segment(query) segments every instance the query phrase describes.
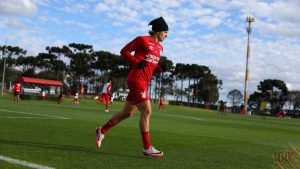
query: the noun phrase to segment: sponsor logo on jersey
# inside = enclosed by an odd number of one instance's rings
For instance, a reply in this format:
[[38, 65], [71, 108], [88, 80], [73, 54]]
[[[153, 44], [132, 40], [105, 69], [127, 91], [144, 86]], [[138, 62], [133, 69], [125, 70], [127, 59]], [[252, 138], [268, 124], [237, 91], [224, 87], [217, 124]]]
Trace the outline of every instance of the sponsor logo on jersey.
[[149, 50], [153, 50], [153, 46], [149, 46]]
[[149, 53], [146, 55], [146, 61], [149, 62], [156, 64], [158, 64], [158, 62], [160, 58], [156, 56]]
[[146, 91], [142, 92], [141, 91], [141, 96], [144, 100], [146, 97]]

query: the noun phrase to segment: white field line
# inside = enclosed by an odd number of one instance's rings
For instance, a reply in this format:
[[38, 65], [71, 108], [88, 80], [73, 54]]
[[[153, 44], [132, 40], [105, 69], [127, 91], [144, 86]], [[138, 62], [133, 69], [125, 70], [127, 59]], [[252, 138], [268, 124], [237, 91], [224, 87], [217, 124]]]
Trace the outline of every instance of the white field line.
[[70, 119], [68, 118], [57, 116], [47, 115], [43, 114], [39, 114], [24, 112], [12, 111], [8, 110], [0, 109], [0, 111], [6, 112], [10, 112], [20, 114], [25, 114], [39, 116], [47, 117], [51, 118], [66, 119]]
[[203, 121], [203, 119], [199, 118], [192, 117], [188, 116], [180, 115], [176, 115], [164, 113], [158, 113], [160, 114], [156, 114], [154, 115], [165, 116], [179, 118], [190, 119], [199, 121]]
[[0, 116], [0, 119], [56, 119], [56, 118], [42, 117], [12, 117]]
[[55, 169], [55, 168], [42, 165], [37, 164], [24, 161], [10, 158], [5, 156], [0, 155], [0, 160], [8, 162], [14, 164], [16, 164], [29, 167], [31, 168], [40, 169]]

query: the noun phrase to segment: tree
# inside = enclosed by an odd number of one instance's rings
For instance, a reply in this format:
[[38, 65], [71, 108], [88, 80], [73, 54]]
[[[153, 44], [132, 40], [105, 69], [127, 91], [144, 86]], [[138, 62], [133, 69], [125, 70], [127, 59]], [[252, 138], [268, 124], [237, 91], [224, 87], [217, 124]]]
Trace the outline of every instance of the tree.
[[199, 95], [201, 100], [202, 101], [211, 103], [217, 101], [219, 97], [219, 89], [221, 88], [222, 84], [222, 80], [218, 80], [216, 76], [210, 73], [210, 71], [206, 73], [200, 81], [198, 85], [198, 91], [197, 95]]
[[228, 94], [227, 97], [232, 106], [233, 107], [234, 107], [241, 103], [243, 96], [239, 90], [235, 89], [231, 90]]
[[71, 43], [70, 45], [69, 43], [70, 51], [65, 55], [70, 59], [69, 72], [72, 78], [73, 93], [74, 92], [79, 91], [79, 87], [84, 85], [83, 84], [86, 79], [83, 78], [87, 78], [90, 77], [95, 74], [94, 73], [91, 69], [92, 64], [95, 59], [92, 55], [93, 51], [92, 46], [90, 45]]
[[4, 81], [8, 82], [9, 81], [15, 81], [17, 78], [21, 73], [20, 71], [16, 70], [15, 70], [13, 66], [16, 65], [16, 58], [19, 57], [24, 57], [22, 56], [26, 55], [27, 51], [17, 46], [12, 46], [8, 45], [10, 46], [0, 46], [0, 51], [4, 56], [4, 53], [6, 57], [2, 58], [1, 61], [0, 65], [1, 71], [0, 77], [2, 80], [3, 70], [3, 66], [5, 66], [6, 70], [6, 72], [5, 70], [6, 75], [4, 75]]
[[186, 65], [181, 63], [177, 63], [173, 72], [173, 75], [177, 78], [175, 79], [181, 80], [181, 88], [180, 86], [181, 92], [179, 92], [180, 94], [180, 99], [181, 103], [183, 101], [182, 98], [184, 92], [183, 87], [183, 82], [186, 78], [186, 74], [184, 73], [186, 73], [185, 69]]
[[282, 108], [286, 101], [287, 101], [289, 92], [287, 88], [285, 83], [281, 80], [275, 79], [267, 79], [265, 80], [260, 82], [257, 88], [259, 91], [260, 92], [256, 92], [249, 97], [249, 102], [253, 102], [256, 101], [260, 102], [261, 101], [266, 101], [270, 103], [271, 104], [271, 108], [273, 111], [273, 113], [275, 113], [275, 109], [277, 106], [281, 108]]
[[288, 101], [293, 108], [293, 110], [299, 110], [300, 108], [300, 91], [290, 91], [288, 97]]
[[[63, 80], [62, 73], [60, 72], [63, 72], [66, 68], [66, 64], [62, 61], [60, 60], [62, 55], [68, 54], [69, 51], [67, 47], [66, 49], [66, 46], [62, 47], [63, 48], [57, 47], [51, 47], [47, 46], [46, 49], [48, 52], [48, 53], [56, 56], [55, 58], [52, 62], [53, 66], [55, 70], [55, 74], [56, 80], [60, 79]], [[61, 78], [59, 78], [59, 74], [61, 74]]]
[[171, 94], [172, 93], [173, 79], [170, 72], [173, 66], [173, 62], [172, 61], [167, 59], [167, 57], [163, 56], [160, 58], [159, 65], [157, 65], [161, 67], [160, 80], [160, 96], [163, 97], [167, 94]]
[[199, 85], [199, 81], [203, 78], [206, 73], [210, 73], [210, 71], [208, 67], [203, 65], [200, 65], [192, 64], [192, 71], [191, 76], [193, 80], [194, 78], [194, 84], [189, 87], [193, 90], [193, 104], [196, 100], [198, 102], [200, 99], [202, 97], [198, 95]]

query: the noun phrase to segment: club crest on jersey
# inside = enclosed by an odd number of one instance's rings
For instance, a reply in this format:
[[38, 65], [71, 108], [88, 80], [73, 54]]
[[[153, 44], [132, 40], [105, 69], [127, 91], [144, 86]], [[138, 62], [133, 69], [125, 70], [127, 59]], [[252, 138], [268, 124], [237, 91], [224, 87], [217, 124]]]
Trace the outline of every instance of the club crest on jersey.
[[141, 91], [141, 96], [144, 100], [146, 97], [146, 91], [142, 92]]

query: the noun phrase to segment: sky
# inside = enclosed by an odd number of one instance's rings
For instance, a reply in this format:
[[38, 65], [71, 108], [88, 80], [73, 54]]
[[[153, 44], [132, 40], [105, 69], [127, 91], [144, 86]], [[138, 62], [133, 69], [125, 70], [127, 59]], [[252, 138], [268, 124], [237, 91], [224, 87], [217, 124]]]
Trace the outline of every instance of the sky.
[[247, 42], [247, 26], [246, 17], [251, 16], [256, 19], [252, 24], [252, 30], [250, 41], [249, 76], [248, 94], [255, 92], [260, 81], [267, 79], [279, 79], [285, 82], [289, 90], [300, 90], [300, 0], [175, 0], [41, 0], [0, 0], [0, 45], [5, 45], [6, 41], [8, 45], [18, 46], [26, 50], [28, 55], [36, 56], [39, 52], [45, 52], [45, 46], [63, 46], [73, 42], [93, 45], [94, 50], [103, 50], [118, 54], [121, 48], [137, 36], [146, 35], [151, 28], [148, 24], [151, 20], [161, 16], [165, 19], [169, 26], [169, 33], [167, 38], [162, 44], [164, 48], [163, 56], [165, 56], [174, 63], [196, 64], [208, 66], [216, 77], [224, 82], [220, 94], [224, 99], [230, 90], [237, 89], [244, 93]]

